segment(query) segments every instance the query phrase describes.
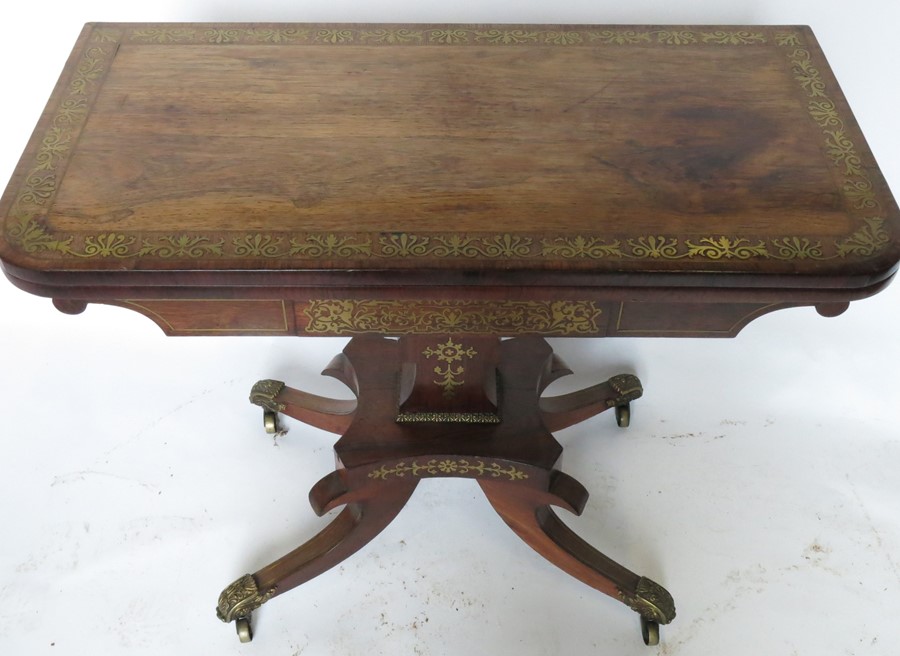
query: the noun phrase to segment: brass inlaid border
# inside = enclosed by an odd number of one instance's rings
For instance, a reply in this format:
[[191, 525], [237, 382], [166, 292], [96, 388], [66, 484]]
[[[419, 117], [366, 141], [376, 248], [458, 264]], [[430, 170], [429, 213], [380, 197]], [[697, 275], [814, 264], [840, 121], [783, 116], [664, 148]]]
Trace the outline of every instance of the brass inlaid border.
[[[211, 25], [204, 27], [184, 25], [134, 27], [124, 34], [125, 42], [146, 44], [219, 45], [233, 44], [350, 46], [354, 45], [463, 46], [491, 45], [497, 46], [536, 45], [555, 46], [642, 45], [683, 46], [696, 45], [751, 46], [799, 39], [798, 35], [780, 30], [773, 31], [767, 28], [747, 30], [721, 29], [689, 29], [674, 27], [655, 29], [629, 28], [609, 28], [586, 26], [557, 26], [553, 27], [523, 26], [410, 25], [405, 27], [376, 25], [280, 25], [247, 27], [227, 24]], [[94, 40], [99, 43], [110, 38], [101, 29]]]
[[[9, 243], [32, 256], [125, 260], [150, 256], [178, 261], [204, 258], [282, 260], [342, 259], [346, 260], [435, 258], [505, 260], [735, 260], [766, 259], [790, 261], [873, 257], [892, 241], [870, 178], [822, 77], [798, 32], [765, 28], [746, 30], [679, 28], [539, 28], [444, 26], [329, 26], [291, 25], [240, 27], [234, 25], [117, 27], [99, 24], [94, 30], [73, 72], [3, 227]], [[647, 234], [622, 241], [588, 233], [550, 238], [520, 234], [398, 233], [362, 234], [257, 232], [228, 237], [202, 233], [54, 233], [45, 220], [79, 133], [87, 117], [90, 98], [97, 92], [120, 44], [203, 44], [334, 45], [361, 44], [457, 46], [542, 44], [550, 46], [761, 47], [771, 46], [786, 49], [791, 73], [808, 97], [808, 113], [823, 131], [825, 156], [844, 173], [842, 193], [861, 223], [849, 236], [827, 243], [793, 235], [765, 239], [712, 234], [691, 237]]]
[[452, 301], [327, 299], [310, 301], [301, 312], [309, 319], [304, 332], [312, 334], [345, 335], [368, 333], [392, 334], [492, 334], [512, 335], [521, 334], [552, 335], [597, 335], [601, 329], [599, 318], [602, 312], [598, 303], [588, 301]]

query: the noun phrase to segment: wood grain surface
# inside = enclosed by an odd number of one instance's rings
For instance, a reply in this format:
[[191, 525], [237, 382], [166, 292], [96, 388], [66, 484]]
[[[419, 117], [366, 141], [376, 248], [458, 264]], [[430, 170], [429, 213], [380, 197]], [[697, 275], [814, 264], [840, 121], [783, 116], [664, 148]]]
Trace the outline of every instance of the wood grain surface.
[[[190, 298], [311, 302], [322, 299], [308, 289], [366, 290], [365, 299], [398, 299], [386, 289], [415, 287], [420, 302], [463, 297], [473, 288], [495, 290], [485, 298], [528, 299], [532, 288], [589, 289], [580, 301], [642, 301], [674, 289], [674, 302], [727, 302], [753, 306], [748, 313], [777, 304], [843, 303], [876, 292], [895, 273], [900, 255], [900, 214], [813, 34], [807, 27], [769, 26], [686, 27], [620, 26], [87, 24], [0, 204], [0, 259], [10, 280], [29, 291], [62, 299], [133, 302], [149, 298], [173, 302], [190, 287]], [[261, 323], [235, 317], [234, 330], [294, 331], [290, 309]], [[177, 317], [161, 319], [174, 332], [192, 333], [198, 326]], [[223, 319], [204, 323], [212, 333], [231, 326]], [[720, 334], [748, 314], [738, 312]], [[777, 290], [753, 297], [751, 289]]]

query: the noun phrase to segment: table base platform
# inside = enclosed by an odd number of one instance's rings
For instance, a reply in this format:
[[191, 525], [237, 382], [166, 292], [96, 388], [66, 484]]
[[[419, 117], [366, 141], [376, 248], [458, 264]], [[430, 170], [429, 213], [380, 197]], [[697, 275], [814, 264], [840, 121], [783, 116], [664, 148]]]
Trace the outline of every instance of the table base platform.
[[640, 615], [644, 643], [658, 644], [660, 624], [671, 623], [676, 613], [671, 595], [657, 583], [634, 573], [605, 556], [567, 527], [550, 507], [556, 506], [580, 515], [588, 499], [588, 491], [572, 477], [555, 468], [564, 450], [551, 433], [613, 408], [620, 427], [629, 425], [630, 402], [643, 395], [639, 379], [627, 373], [582, 390], [554, 397], [540, 398], [550, 383], [571, 372], [542, 337], [520, 337], [504, 340], [495, 337], [436, 335], [410, 335], [395, 339], [373, 336], [355, 336], [322, 373], [341, 380], [354, 392], [357, 400], [335, 400], [295, 390], [276, 380], [259, 381], [252, 389], [250, 400], [263, 408], [266, 430], [276, 433], [279, 413], [341, 436], [334, 446], [337, 468], [313, 486], [308, 498], [319, 516], [339, 506], [345, 506], [330, 525], [300, 547], [254, 573], [244, 575], [221, 592], [217, 612], [223, 622], [235, 621], [240, 640], [251, 641], [251, 612], [269, 600], [336, 566], [368, 543], [396, 517], [424, 477], [459, 477], [475, 479], [500, 517], [523, 540], [545, 558], [584, 583], [628, 605]]

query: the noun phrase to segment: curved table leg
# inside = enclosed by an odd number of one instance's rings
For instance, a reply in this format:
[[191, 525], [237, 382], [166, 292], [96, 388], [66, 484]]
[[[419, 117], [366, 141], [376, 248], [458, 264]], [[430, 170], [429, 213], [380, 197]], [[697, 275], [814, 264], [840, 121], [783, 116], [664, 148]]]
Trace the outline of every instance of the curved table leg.
[[267, 432], [276, 432], [275, 414], [281, 413], [315, 427], [337, 434], [343, 434], [351, 424], [357, 407], [357, 400], [337, 400], [304, 392], [288, 387], [281, 381], [267, 379], [257, 382], [251, 390], [250, 401], [264, 409]]
[[[658, 639], [658, 624], [667, 624], [675, 618], [674, 603], [670, 594], [655, 582], [634, 573], [607, 557], [582, 539], [563, 523], [547, 503], [547, 492], [502, 482], [479, 480], [479, 484], [496, 511], [516, 534], [543, 557], [588, 585], [626, 604], [641, 615], [644, 639], [647, 644], [654, 644]], [[558, 498], [552, 504], [573, 509], [564, 499]]]
[[[283, 593], [313, 578], [340, 563], [363, 547], [382, 531], [397, 515], [411, 496], [418, 482], [414, 479], [380, 485], [376, 494], [349, 503], [331, 524], [303, 545], [253, 574], [245, 575], [227, 587], [220, 595], [216, 613], [223, 622], [237, 621], [238, 634], [243, 642], [252, 639], [249, 621], [251, 612], [273, 597]], [[340, 505], [340, 499], [336, 499], [334, 505]]]
[[642, 385], [636, 376], [629, 374], [620, 374], [611, 378], [607, 381], [578, 391], [558, 396], [539, 399], [539, 407], [545, 427], [552, 432], [574, 425], [611, 408], [616, 408], [617, 423], [624, 428], [629, 422], [629, 405], [631, 401], [641, 397], [643, 393]]

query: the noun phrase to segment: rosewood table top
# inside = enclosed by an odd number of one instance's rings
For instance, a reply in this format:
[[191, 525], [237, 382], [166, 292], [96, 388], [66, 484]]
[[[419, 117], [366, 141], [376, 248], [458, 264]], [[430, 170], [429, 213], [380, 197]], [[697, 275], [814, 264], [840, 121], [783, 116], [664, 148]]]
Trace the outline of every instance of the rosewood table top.
[[885, 286], [900, 261], [900, 212], [809, 27], [538, 26], [488, 25], [92, 24], [86, 25], [0, 203], [0, 262], [12, 282], [74, 313], [90, 301], [120, 304], [145, 313], [171, 334], [336, 334], [430, 332], [567, 335], [733, 335], [751, 318], [778, 307], [813, 305], [830, 315]]

